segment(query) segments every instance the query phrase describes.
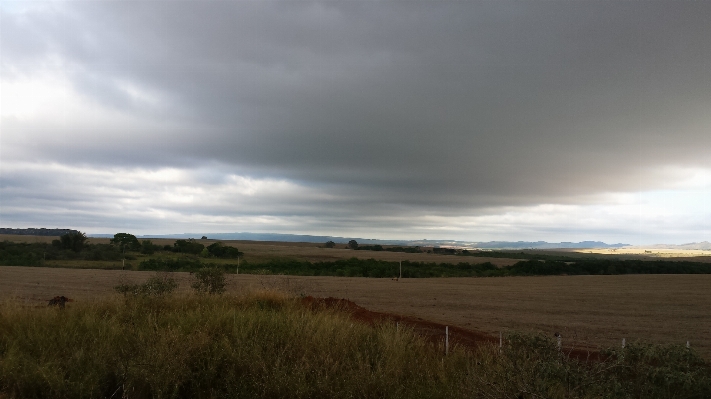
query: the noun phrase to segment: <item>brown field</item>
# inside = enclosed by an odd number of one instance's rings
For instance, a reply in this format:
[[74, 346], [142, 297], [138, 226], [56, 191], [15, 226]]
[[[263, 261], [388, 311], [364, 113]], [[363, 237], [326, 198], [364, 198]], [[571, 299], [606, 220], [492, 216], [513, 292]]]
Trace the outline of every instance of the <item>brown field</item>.
[[[684, 343], [688, 340], [707, 358], [711, 357], [711, 289], [711, 275], [654, 275], [467, 278], [406, 279], [396, 282], [389, 279], [237, 275], [229, 275], [229, 292], [236, 294], [262, 288], [276, 288], [298, 294], [349, 299], [368, 309], [414, 317], [492, 334], [508, 330], [539, 331], [548, 334], [561, 332], [567, 345], [574, 340], [589, 347], [619, 345], [622, 338], [662, 343]], [[57, 295], [64, 295], [79, 301], [86, 301], [115, 294], [111, 288], [121, 281], [143, 281], [154, 272], [18, 267], [0, 267], [0, 299], [16, 298], [30, 305], [44, 306], [46, 300]], [[188, 273], [174, 273], [182, 289], [188, 290], [190, 277]]]
[[604, 255], [625, 256], [631, 256], [651, 260], [657, 260], [661, 258], [668, 260], [685, 260], [697, 262], [711, 262], [711, 250], [695, 250], [671, 248], [651, 248], [629, 247], [631, 248], [608, 249], [610, 248], [598, 249], [578, 249], [570, 252]]

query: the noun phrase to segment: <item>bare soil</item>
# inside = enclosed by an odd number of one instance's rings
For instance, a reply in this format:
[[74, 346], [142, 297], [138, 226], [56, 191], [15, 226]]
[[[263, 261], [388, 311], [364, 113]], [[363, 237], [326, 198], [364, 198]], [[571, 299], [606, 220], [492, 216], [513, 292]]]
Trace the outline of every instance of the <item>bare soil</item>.
[[[593, 347], [619, 345], [622, 339], [672, 344], [685, 344], [687, 340], [706, 357], [711, 357], [711, 289], [711, 275], [653, 275], [466, 278], [404, 279], [398, 281], [368, 278], [228, 275], [228, 292], [236, 295], [259, 289], [277, 289], [304, 296], [343, 298], [371, 311], [461, 328], [497, 338], [500, 331], [534, 331], [546, 334], [561, 333], [565, 346]], [[112, 288], [121, 282], [142, 282], [156, 273], [151, 272], [108, 270], [18, 267], [0, 267], [0, 299], [15, 298], [30, 305], [45, 305], [50, 298], [62, 295], [78, 301], [86, 301], [115, 294]], [[189, 273], [173, 273], [182, 291], [188, 291], [191, 280]]]

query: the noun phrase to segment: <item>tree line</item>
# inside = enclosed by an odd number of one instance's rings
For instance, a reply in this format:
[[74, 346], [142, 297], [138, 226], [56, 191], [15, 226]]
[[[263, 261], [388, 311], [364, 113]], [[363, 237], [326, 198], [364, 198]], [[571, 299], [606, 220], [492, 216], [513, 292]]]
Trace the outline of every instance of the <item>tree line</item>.
[[[554, 275], [607, 275], [630, 274], [711, 274], [711, 264], [696, 262], [617, 260], [594, 259], [571, 263], [552, 261], [525, 260], [510, 266], [499, 267], [489, 262], [479, 264], [461, 263], [454, 264], [448, 263], [420, 262], [402, 261], [402, 263], [371, 259], [362, 259], [353, 258], [333, 261], [313, 262], [291, 259], [275, 259], [263, 263], [241, 262], [238, 273], [311, 276], [327, 276], [392, 278], [400, 275], [400, 265], [402, 265], [402, 278], [463, 277], [549, 276]], [[170, 258], [148, 259], [140, 263], [139, 270], [192, 271], [205, 267], [218, 267], [233, 273], [237, 271], [237, 264], [219, 264], [205, 263], [200, 259]]]
[[176, 240], [173, 245], [156, 245], [150, 240], [139, 241], [136, 236], [128, 233], [116, 233], [109, 244], [92, 244], [84, 232], [71, 232], [63, 235], [49, 243], [18, 243], [7, 241], [0, 242], [0, 265], [31, 266], [42, 266], [46, 261], [61, 260], [116, 261], [123, 259], [133, 260], [136, 253], [151, 255], [157, 252], [187, 254], [196, 255], [205, 258], [235, 259], [244, 254], [236, 248], [219, 242], [206, 246], [192, 239], [184, 240]]

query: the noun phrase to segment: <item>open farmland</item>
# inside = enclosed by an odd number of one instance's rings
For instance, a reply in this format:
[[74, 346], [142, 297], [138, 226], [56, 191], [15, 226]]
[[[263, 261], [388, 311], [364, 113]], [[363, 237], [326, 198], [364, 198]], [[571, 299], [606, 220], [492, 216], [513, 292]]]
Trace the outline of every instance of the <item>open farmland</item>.
[[[520, 259], [496, 257], [467, 257], [427, 253], [412, 253], [345, 249], [345, 245], [340, 244], [335, 248], [322, 248], [323, 244], [313, 243], [275, 242], [231, 240], [208, 240], [194, 240], [206, 246], [216, 242], [235, 247], [245, 254], [240, 259], [252, 263], [263, 263], [271, 260], [290, 259], [313, 262], [330, 261], [353, 258], [364, 259], [373, 259], [387, 261], [400, 261], [450, 263], [455, 264], [461, 262], [475, 264], [489, 262], [497, 266], [509, 266], [517, 263]], [[110, 262], [52, 261], [50, 265], [62, 267], [77, 267], [81, 268], [92, 267], [109, 268], [121, 268], [120, 263]], [[8, 241], [20, 243], [48, 243], [60, 237], [19, 235], [0, 235], [0, 241]], [[162, 246], [166, 245], [173, 246], [175, 239], [158, 238], [149, 240], [154, 244]], [[91, 238], [87, 241], [92, 244], [109, 244], [110, 238]], [[147, 257], [134, 253], [139, 261]], [[228, 263], [235, 263], [232, 259]]]
[[[550, 276], [546, 277], [405, 279], [396, 282], [389, 279], [238, 275], [228, 275], [229, 293], [238, 294], [262, 288], [279, 289], [305, 295], [346, 298], [370, 310], [405, 315], [494, 334], [502, 330], [540, 331], [549, 334], [560, 331], [567, 343], [574, 339], [589, 346], [618, 345], [622, 338], [663, 343], [685, 343], [687, 339], [707, 358], [711, 357], [711, 318], [707, 315], [711, 305], [711, 275]], [[132, 282], [143, 281], [155, 273], [148, 272], [19, 267], [0, 267], [0, 298], [17, 298], [31, 305], [43, 306], [46, 300], [56, 295], [65, 295], [79, 302], [114, 294], [112, 288], [121, 281]], [[183, 291], [189, 289], [189, 273], [174, 273]]]
[[626, 247], [624, 248], [585, 249], [579, 249], [568, 251], [578, 254], [590, 254], [610, 256], [617, 256], [625, 258], [656, 259], [662, 258], [667, 259], [684, 260], [688, 260], [696, 262], [711, 262], [711, 249], [704, 250], [698, 249], [658, 248], [660, 247], [645, 248], [643, 247]]

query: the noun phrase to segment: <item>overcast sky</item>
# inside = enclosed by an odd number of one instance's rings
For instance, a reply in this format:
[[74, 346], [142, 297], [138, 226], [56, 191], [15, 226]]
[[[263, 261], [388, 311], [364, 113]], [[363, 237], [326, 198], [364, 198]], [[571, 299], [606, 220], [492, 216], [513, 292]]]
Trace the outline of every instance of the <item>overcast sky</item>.
[[602, 241], [636, 244], [681, 243], [711, 239], [711, 1], [94, 1], [18, 2], [2, 0], [0, 10], [0, 227], [62, 227], [97, 233], [267, 232], [407, 239]]

